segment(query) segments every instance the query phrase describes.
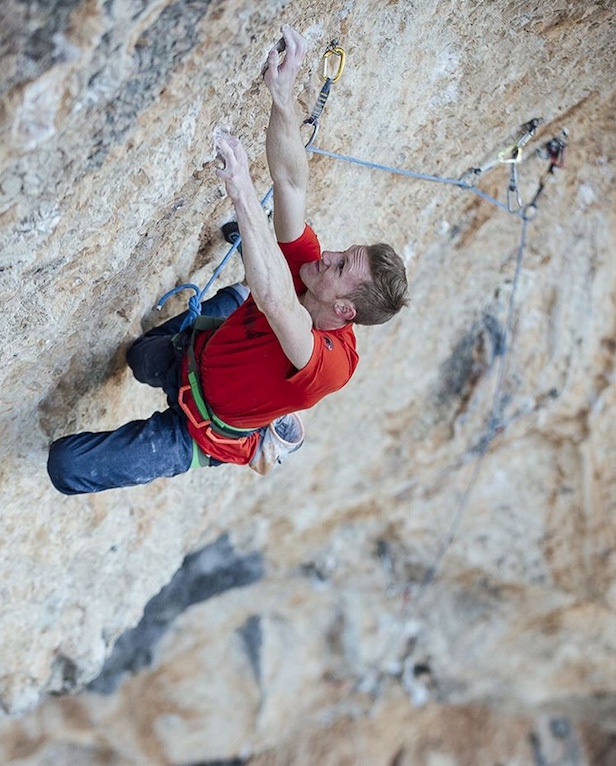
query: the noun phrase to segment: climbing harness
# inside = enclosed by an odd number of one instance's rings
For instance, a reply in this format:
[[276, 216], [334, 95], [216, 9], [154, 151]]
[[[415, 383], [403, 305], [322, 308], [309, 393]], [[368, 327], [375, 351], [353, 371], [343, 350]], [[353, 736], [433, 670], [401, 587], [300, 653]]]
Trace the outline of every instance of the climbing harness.
[[[199, 315], [189, 331], [180, 332], [172, 338], [172, 342], [179, 353], [186, 352], [188, 384], [181, 386], [178, 395], [178, 404], [194, 428], [207, 431], [209, 441], [214, 440], [218, 447], [226, 443], [226, 448], [235, 451], [236, 447], [229, 447], [234, 443], [250, 444], [246, 440], [257, 432], [259, 436], [248, 464], [251, 469], [262, 475], [268, 474], [270, 470], [284, 461], [288, 455], [300, 449], [304, 440], [304, 428], [300, 415], [292, 412], [277, 418], [266, 426], [255, 428], [239, 428], [226, 423], [215, 414], [205, 398], [203, 391], [195, 353], [195, 341], [197, 333], [203, 331], [215, 331], [225, 322], [224, 318]], [[222, 462], [204, 453], [193, 436], [193, 459], [191, 468], [215, 465]]]
[[[210, 426], [213, 431], [220, 436], [236, 439], [242, 438], [250, 435], [259, 429], [244, 429], [231, 426], [216, 416], [204, 397], [194, 350], [195, 337], [197, 332], [210, 330], [214, 331], [222, 325], [224, 318], [199, 315], [195, 320], [187, 342], [181, 331], [172, 339], [186, 350], [188, 365], [188, 384], [180, 387], [178, 398], [178, 404], [194, 427], [198, 429]], [[201, 419], [196, 419], [198, 414]]]
[[[333, 39], [330, 43], [323, 55], [321, 77], [324, 82], [318, 95], [313, 109], [311, 115], [303, 121], [302, 126], [307, 125], [312, 126], [311, 134], [305, 145], [307, 149], [316, 137], [319, 127], [319, 119], [322, 113], [330, 93], [332, 84], [338, 82], [343, 72], [346, 60], [346, 54], [343, 48], [339, 46], [337, 39]], [[329, 67], [332, 56], [337, 57], [337, 69], [335, 73], [329, 74]]]

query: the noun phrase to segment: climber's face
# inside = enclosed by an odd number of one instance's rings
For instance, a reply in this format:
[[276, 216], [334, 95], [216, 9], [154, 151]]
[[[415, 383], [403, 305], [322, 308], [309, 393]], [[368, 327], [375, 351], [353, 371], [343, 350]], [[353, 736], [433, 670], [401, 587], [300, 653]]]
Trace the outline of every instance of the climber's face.
[[362, 245], [354, 245], [344, 251], [322, 251], [321, 259], [303, 264], [300, 270], [300, 276], [308, 291], [317, 302], [332, 309], [347, 321], [351, 321], [355, 314], [355, 309], [348, 297], [359, 285], [371, 279], [367, 247]]

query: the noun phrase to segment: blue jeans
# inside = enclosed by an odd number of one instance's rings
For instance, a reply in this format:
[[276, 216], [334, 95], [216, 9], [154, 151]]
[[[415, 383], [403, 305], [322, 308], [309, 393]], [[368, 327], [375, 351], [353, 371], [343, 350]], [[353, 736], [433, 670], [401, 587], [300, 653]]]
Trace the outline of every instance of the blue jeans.
[[[137, 380], [148, 385], [162, 389], [167, 396], [168, 409], [162, 412], [155, 412], [149, 419], [132, 421], [113, 431], [79, 433], [66, 436], [53, 442], [50, 447], [47, 469], [54, 487], [67, 495], [93, 492], [148, 483], [159, 477], [169, 477], [188, 471], [193, 461], [194, 451], [193, 441], [187, 429], [185, 418], [177, 403], [179, 384], [181, 354], [172, 343], [172, 337], [178, 333], [186, 312], [171, 319], [137, 339], [127, 353], [127, 362]], [[237, 286], [223, 288], [212, 298], [202, 303], [201, 313], [210, 316], [228, 317], [246, 298]], [[210, 461], [213, 466], [219, 461]]]

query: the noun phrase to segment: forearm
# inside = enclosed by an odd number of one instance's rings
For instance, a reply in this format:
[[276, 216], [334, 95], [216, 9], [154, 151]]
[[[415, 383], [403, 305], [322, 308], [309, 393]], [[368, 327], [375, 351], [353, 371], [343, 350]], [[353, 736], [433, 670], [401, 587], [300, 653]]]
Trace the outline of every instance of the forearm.
[[289, 100], [285, 103], [278, 103], [274, 101], [272, 105], [266, 139], [266, 151], [268, 164], [271, 176], [275, 184], [287, 183], [298, 189], [306, 189], [308, 181], [308, 165], [306, 153], [300, 131], [300, 125], [294, 101]]
[[227, 191], [234, 205], [243, 245], [242, 249], [247, 283], [258, 308], [265, 314], [289, 361], [298, 369], [302, 369], [310, 359], [314, 345], [311, 316], [301, 304], [296, 294], [288, 265], [275, 239], [262, 209], [249, 173], [246, 153], [237, 137], [222, 135], [218, 142], [219, 153], [224, 162], [224, 168], [217, 170], [218, 176], [224, 179]]
[[245, 189], [233, 200], [242, 241], [242, 251], [247, 284], [259, 309], [268, 316], [274, 313], [285, 309], [296, 297], [288, 265], [274, 237], [253, 185]]

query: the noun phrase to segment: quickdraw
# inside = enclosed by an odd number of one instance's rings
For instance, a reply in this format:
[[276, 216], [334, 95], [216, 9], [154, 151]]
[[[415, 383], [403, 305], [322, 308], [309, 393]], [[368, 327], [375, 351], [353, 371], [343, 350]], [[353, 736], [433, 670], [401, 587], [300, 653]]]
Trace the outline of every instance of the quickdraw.
[[525, 217], [530, 219], [535, 217], [537, 209], [537, 203], [540, 196], [544, 191], [547, 180], [549, 176], [553, 175], [555, 169], [564, 167], [567, 144], [568, 131], [565, 127], [559, 135], [555, 136], [538, 149], [536, 153], [542, 159], [550, 160], [549, 166], [540, 179], [536, 193], [530, 203], [525, 207], [524, 212]]
[[568, 130], [565, 128], [559, 135], [554, 137], [547, 142], [544, 146], [537, 149], [537, 155], [543, 159], [549, 159], [551, 163], [549, 170], [550, 173], [555, 168], [559, 168], [564, 167], [565, 152], [567, 145]]
[[522, 210], [523, 204], [518, 185], [517, 166], [522, 161], [523, 149], [536, 133], [538, 126], [543, 123], [543, 118], [534, 118], [521, 126], [521, 134], [514, 143], [499, 153], [496, 158], [480, 167], [471, 167], [460, 177], [461, 181], [472, 182], [488, 171], [501, 164], [507, 164], [511, 165], [507, 196], [507, 207], [510, 213]]
[[[330, 93], [332, 84], [336, 83], [342, 75], [344, 69], [346, 58], [346, 54], [343, 48], [338, 45], [338, 40], [334, 39], [330, 43], [323, 55], [321, 76], [323, 84], [316, 100], [315, 105], [310, 116], [303, 121], [302, 125], [312, 125], [311, 135], [305, 145], [307, 147], [311, 145], [316, 137], [319, 127], [319, 119], [322, 113]], [[333, 56], [337, 58], [337, 68], [335, 73], [329, 74], [330, 62]]]

